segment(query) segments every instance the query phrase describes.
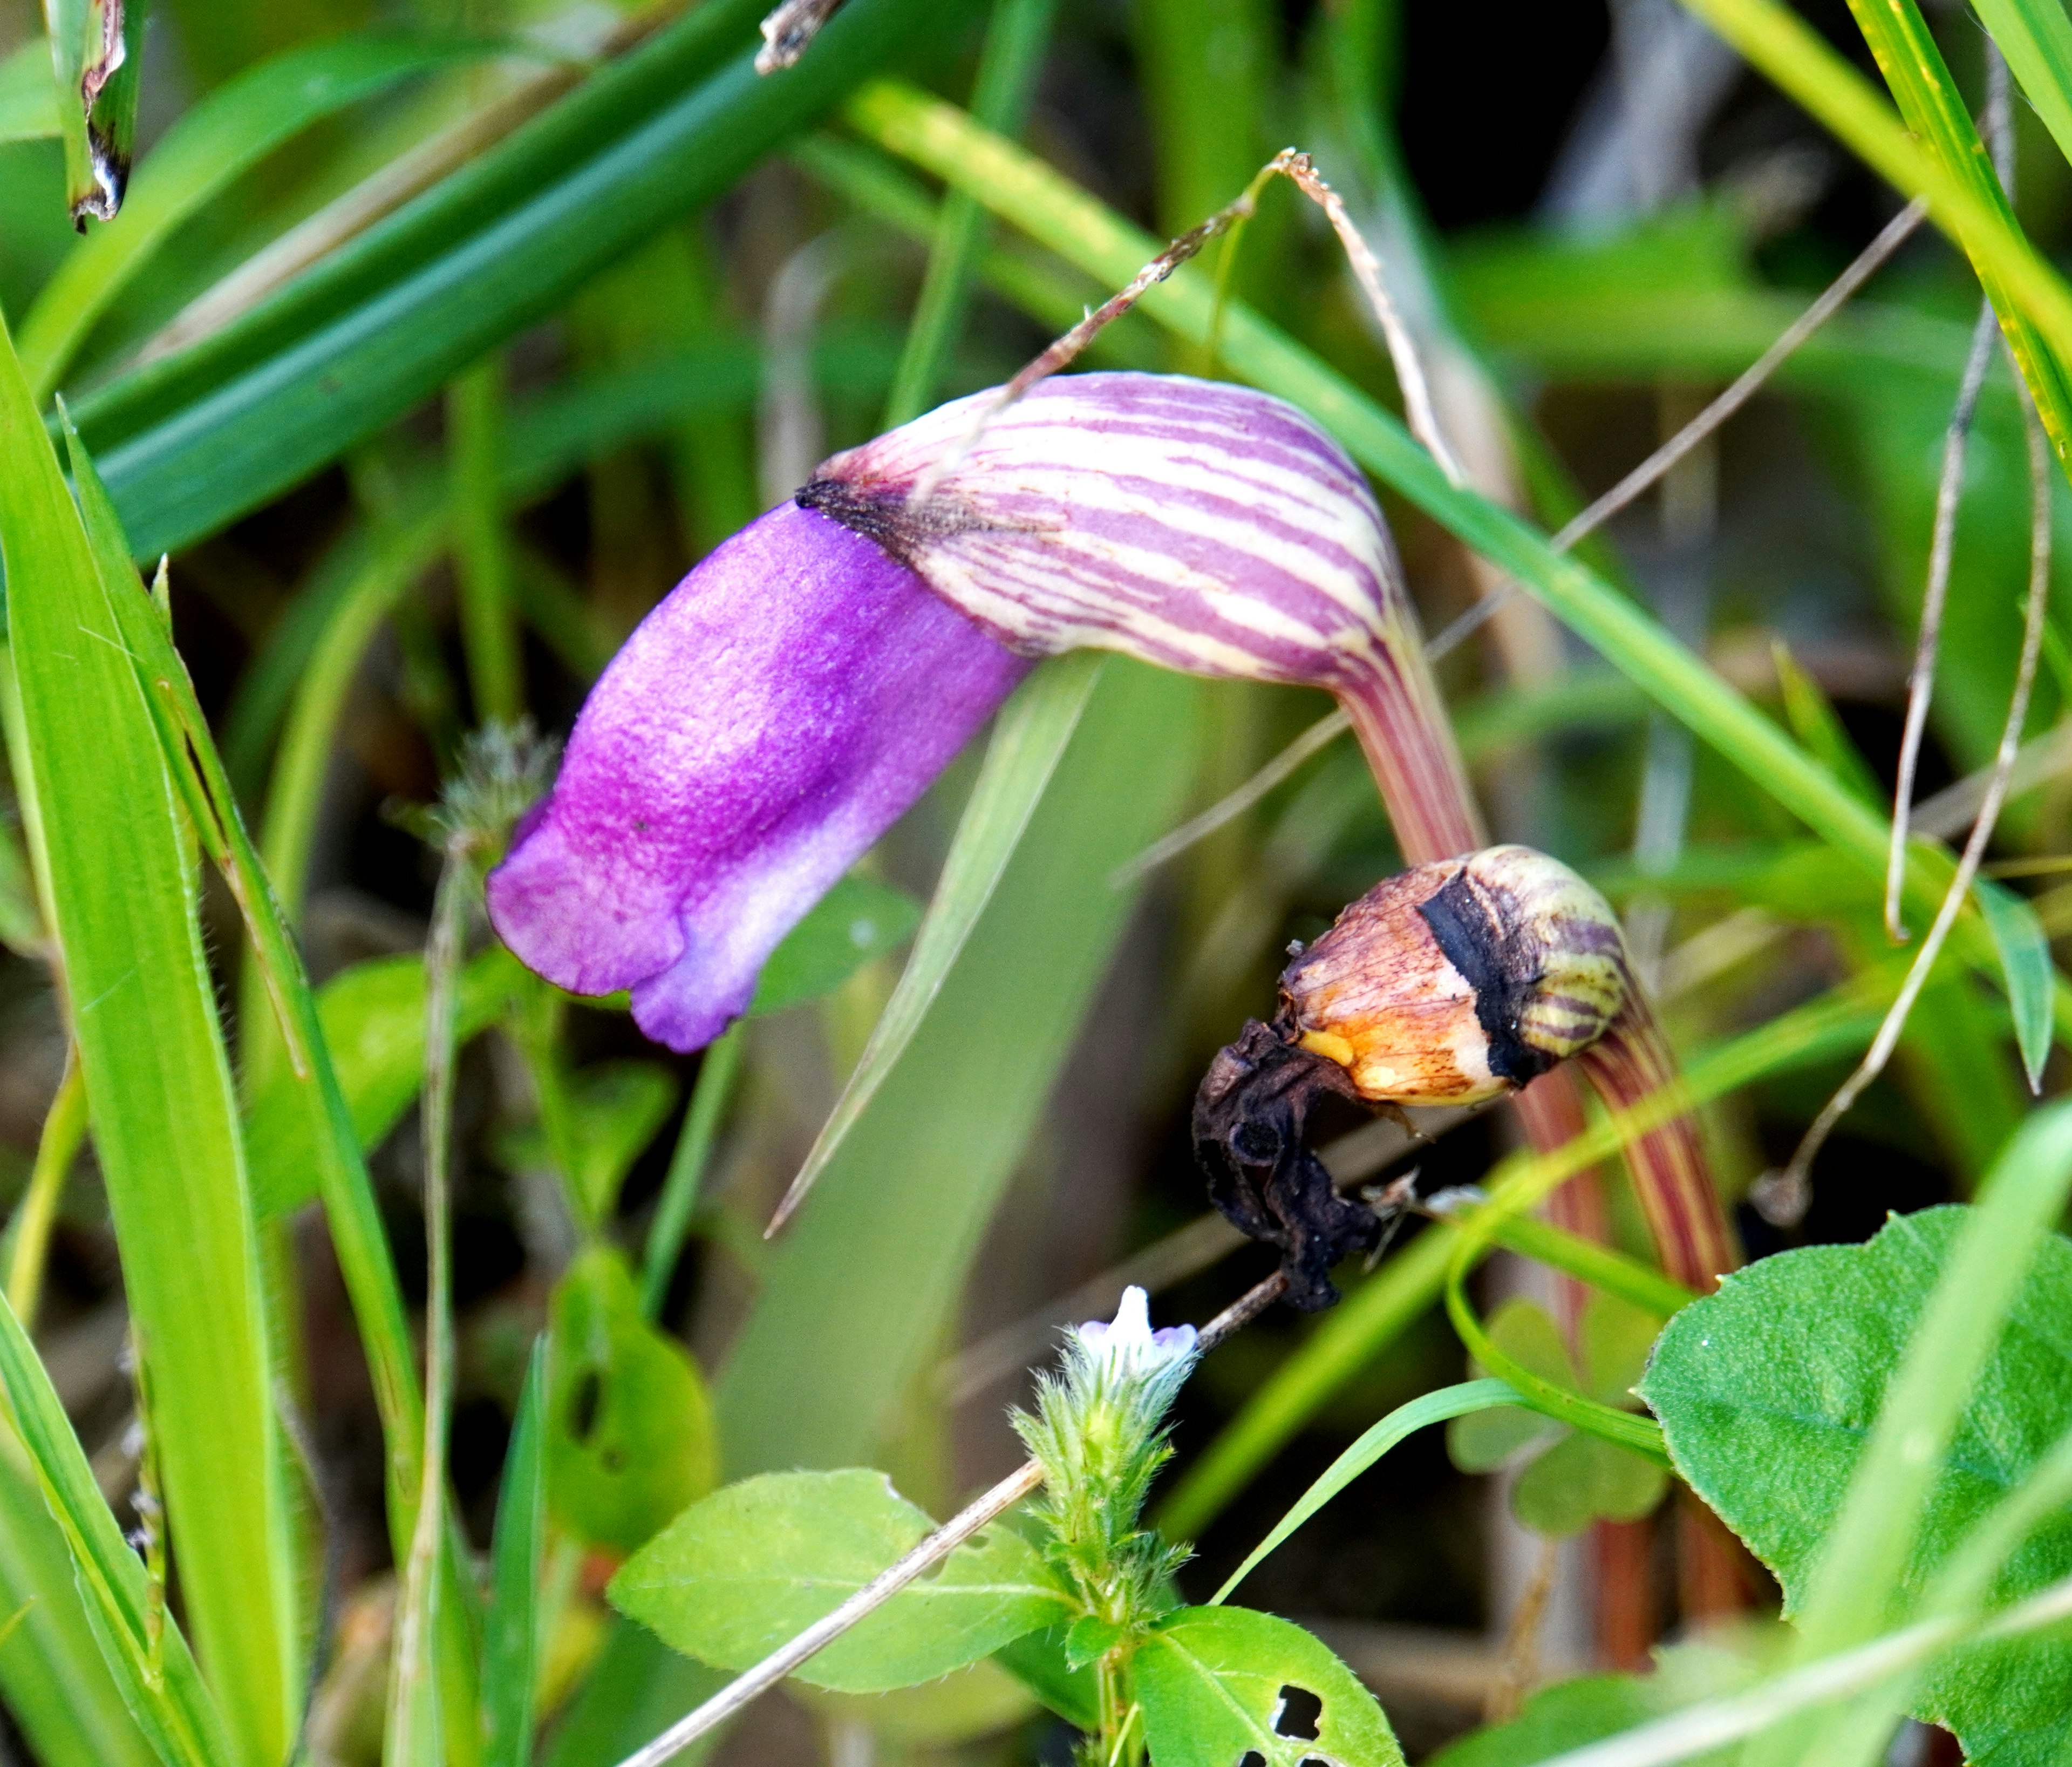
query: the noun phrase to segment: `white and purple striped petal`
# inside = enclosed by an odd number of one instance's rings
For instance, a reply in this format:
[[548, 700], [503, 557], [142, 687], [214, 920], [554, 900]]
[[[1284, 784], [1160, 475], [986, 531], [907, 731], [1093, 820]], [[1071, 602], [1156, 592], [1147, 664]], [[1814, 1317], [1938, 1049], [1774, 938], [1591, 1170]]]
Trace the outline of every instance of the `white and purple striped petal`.
[[1318, 686], [1340, 694], [1383, 778], [1408, 855], [1436, 859], [1482, 844], [1465, 781], [1417, 641], [1399, 562], [1375, 500], [1359, 469], [1321, 429], [1285, 402], [1244, 387], [1167, 375], [1091, 373], [1046, 380], [980, 426], [995, 393], [953, 402], [825, 463], [799, 499], [878, 541], [949, 602], [1013, 648], [1046, 654], [1083, 646], [1112, 649], [1184, 672]]
[[590, 995], [631, 989], [635, 1019], [651, 1037], [686, 1051], [707, 1043], [746, 1007], [763, 962], [786, 932], [920, 794], [1030, 666], [956, 612], [874, 542], [811, 510], [786, 504], [708, 556], [647, 619], [608, 667], [578, 717], [553, 795], [529, 819], [488, 884], [488, 908], [500, 936], [528, 966], [562, 987]]

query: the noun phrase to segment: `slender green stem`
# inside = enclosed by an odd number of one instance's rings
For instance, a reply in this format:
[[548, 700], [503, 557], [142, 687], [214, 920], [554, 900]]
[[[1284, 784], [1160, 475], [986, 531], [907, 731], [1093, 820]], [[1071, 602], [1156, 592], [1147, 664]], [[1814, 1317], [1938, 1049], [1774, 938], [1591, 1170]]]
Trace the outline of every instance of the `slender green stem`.
[[492, 353], [453, 381], [448, 397], [454, 535], [463, 642], [476, 722], [514, 723], [524, 711], [521, 665], [513, 608], [512, 568], [500, 489], [504, 406], [503, 358]]
[[52, 1229], [67, 1174], [84, 1139], [88, 1118], [85, 1088], [76, 1048], [68, 1044], [63, 1076], [43, 1123], [31, 1178], [10, 1233], [12, 1245], [6, 1280], [7, 1298], [26, 1331], [34, 1330]]
[[682, 1251], [714, 1140], [739, 1072], [744, 1032], [738, 1023], [706, 1050], [648, 1234], [642, 1279], [642, 1311], [651, 1321], [659, 1318]]
[[[888, 429], [905, 423], [931, 406], [962, 325], [972, 276], [985, 246], [989, 220], [984, 205], [972, 196], [953, 192], [940, 207], [924, 278], [887, 403], [882, 426]], [[972, 114], [985, 126], [1011, 138], [1020, 132], [1048, 40], [1057, 0], [997, 0], [972, 101]]]

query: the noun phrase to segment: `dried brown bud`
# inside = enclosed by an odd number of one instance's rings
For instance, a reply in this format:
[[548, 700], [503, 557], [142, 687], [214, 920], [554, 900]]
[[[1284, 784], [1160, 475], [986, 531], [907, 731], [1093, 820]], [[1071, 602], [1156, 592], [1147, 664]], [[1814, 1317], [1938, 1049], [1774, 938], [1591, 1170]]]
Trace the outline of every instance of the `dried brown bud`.
[[1379, 1104], [1462, 1105], [1494, 1097], [1595, 1044], [1626, 1007], [1631, 988], [1619, 926], [1602, 898], [1567, 866], [1523, 846], [1507, 846], [1417, 867], [1385, 881], [1345, 910], [1332, 929], [1282, 974], [1281, 1011], [1271, 1025], [1254, 1019], [1214, 1060], [1198, 1091], [1192, 1122], [1198, 1154], [1217, 1209], [1248, 1234], [1281, 1248], [1288, 1300], [1307, 1311], [1336, 1298], [1327, 1273], [1341, 1257], [1375, 1246], [1381, 1225], [1374, 1213], [1340, 1197], [1307, 1143], [1307, 1113], [1319, 1095], [1333, 1094]]
[[1564, 864], [1521, 846], [1501, 846], [1459, 859], [1423, 865], [1385, 881], [1346, 908], [1330, 931], [1283, 972], [1281, 1028], [1303, 1047], [1343, 1068], [1359, 1096], [1371, 1102], [1423, 1105], [1475, 1103], [1519, 1085], [1597, 1040], [1625, 1004], [1630, 985], [1618, 923], [1600, 895]]

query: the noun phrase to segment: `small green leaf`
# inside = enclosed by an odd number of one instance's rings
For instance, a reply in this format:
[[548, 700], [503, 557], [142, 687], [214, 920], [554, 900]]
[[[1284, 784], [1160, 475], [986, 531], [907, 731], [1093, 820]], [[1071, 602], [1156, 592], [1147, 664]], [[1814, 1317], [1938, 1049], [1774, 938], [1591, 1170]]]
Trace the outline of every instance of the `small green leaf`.
[[1314, 1635], [1285, 1620], [1243, 1608], [1185, 1608], [1165, 1619], [1134, 1658], [1136, 1688], [1152, 1760], [1159, 1767], [1232, 1767], [1256, 1757], [1257, 1767], [1297, 1767], [1320, 1758], [1352, 1767], [1402, 1767], [1404, 1757], [1379, 1705], [1347, 1667]]
[[1515, 1720], [1460, 1740], [1431, 1758], [1430, 1767], [1531, 1767], [1568, 1748], [1603, 1740], [1660, 1715], [1662, 1706], [1648, 1682], [1630, 1675], [1606, 1674], [1559, 1683], [1534, 1695]]
[[751, 1016], [766, 1015], [830, 995], [868, 961], [893, 951], [911, 937], [921, 919], [920, 905], [906, 892], [867, 876], [853, 873], [841, 879], [786, 937], [764, 965], [749, 1010]]
[[1579, 1325], [1587, 1392], [1603, 1403], [1633, 1407], [1634, 1387], [1644, 1372], [1651, 1350], [1664, 1324], [1662, 1316], [1609, 1294], [1597, 1291], [1588, 1297]]
[[[1770, 1258], [1726, 1279], [1719, 1291], [1687, 1308], [1663, 1332], [1642, 1390], [1661, 1419], [1678, 1470], [1780, 1578], [1788, 1614], [1797, 1612], [1903, 1352], [1969, 1211], [1949, 1206], [1893, 1219], [1865, 1246], [1809, 1247]], [[2052, 1234], [2022, 1283], [1993, 1353], [1971, 1389], [1956, 1435], [1929, 1497], [1915, 1550], [1901, 1575], [1901, 1596], [1917, 1598], [1938, 1564], [1994, 1502], [2014, 1488], [2072, 1424], [2072, 1242]], [[1971, 1647], [1955, 1654], [1926, 1681], [1916, 1710], [1955, 1729], [1971, 1759], [2012, 1767], [2058, 1761], [2072, 1738], [2072, 1643], [2055, 1638]], [[2061, 1517], [2034, 1534], [1993, 1591], [1996, 1606], [2072, 1572], [2072, 1517]]]
[[1095, 1662], [1128, 1636], [1128, 1629], [1116, 1622], [1086, 1613], [1073, 1622], [1067, 1629], [1063, 1645], [1067, 1666], [1073, 1670], [1083, 1669]]
[[[421, 1089], [424, 1065], [425, 983], [422, 958], [415, 954], [364, 962], [336, 974], [318, 991], [319, 1012], [339, 1082], [362, 1149], [372, 1151], [393, 1131]], [[250, 1106], [246, 1139], [257, 1213], [262, 1221], [294, 1211], [317, 1192], [318, 1127], [306, 1106], [304, 1088], [283, 1061], [269, 1076]], [[524, 972], [502, 946], [492, 946], [470, 962], [461, 978], [457, 1017], [458, 1036], [463, 1043], [493, 1023]]]
[[[680, 1651], [725, 1669], [744, 1669], [825, 1615], [933, 1530], [927, 1514], [898, 1497], [882, 1472], [861, 1469], [767, 1474], [729, 1485], [689, 1510], [622, 1567], [607, 1592], [613, 1603]], [[991, 1654], [1014, 1639], [1068, 1618], [1071, 1607], [1033, 1546], [1009, 1529], [997, 1526], [956, 1551], [940, 1570], [907, 1588], [802, 1667], [800, 1678], [841, 1692], [878, 1692], [931, 1680]]]
[[639, 1547], [716, 1482], [717, 1459], [709, 1404], [696, 1365], [680, 1343], [655, 1329], [643, 1316], [631, 1274], [616, 1249], [594, 1246], [578, 1255], [557, 1285], [551, 1307], [547, 1450], [548, 1501], [561, 1524], [587, 1543], [627, 1552]]
[[992, 1658], [1048, 1708], [1083, 1732], [1092, 1732], [1098, 1724], [1098, 1686], [1092, 1668], [1071, 1669], [1065, 1656], [1064, 1641], [1068, 1628], [1061, 1624], [1025, 1634], [997, 1650]]
[[1579, 1431], [1571, 1432], [1523, 1469], [1512, 1489], [1511, 1507], [1515, 1518], [1526, 1526], [1556, 1539], [1576, 1534], [1599, 1518], [1630, 1522], [1648, 1514], [1662, 1501], [1669, 1476], [1664, 1468], [1616, 1444]]
[[2019, 1048], [2032, 1091], [2040, 1094], [2042, 1073], [2053, 1042], [2054, 974], [2049, 936], [2029, 900], [2001, 884], [1980, 877], [1973, 884], [2001, 964]]
[[1862, 801], [1882, 809], [1889, 795], [1881, 790], [1876, 778], [1819, 683], [1802, 669], [1782, 639], [1772, 640], [1772, 654], [1787, 723], [1802, 744], [1845, 787]]
[[[601, 1062], [569, 1077], [565, 1085], [570, 1176], [590, 1221], [608, 1221], [627, 1172], [660, 1130], [676, 1105], [678, 1087], [674, 1073], [658, 1063], [636, 1059]], [[518, 1143], [536, 1143], [544, 1151], [545, 1136], [534, 1129], [512, 1138]], [[545, 1163], [559, 1166], [549, 1155]]]
[[[1455, 1465], [1466, 1472], [1491, 1472], [1509, 1464], [1527, 1447], [1556, 1438], [1563, 1431], [1558, 1421], [1523, 1407], [1500, 1406], [1461, 1415], [1448, 1424], [1447, 1447]], [[1521, 1296], [1501, 1304], [1486, 1327], [1497, 1345], [1531, 1372], [1557, 1385], [1575, 1388], [1577, 1377], [1558, 1325], [1541, 1306]]]

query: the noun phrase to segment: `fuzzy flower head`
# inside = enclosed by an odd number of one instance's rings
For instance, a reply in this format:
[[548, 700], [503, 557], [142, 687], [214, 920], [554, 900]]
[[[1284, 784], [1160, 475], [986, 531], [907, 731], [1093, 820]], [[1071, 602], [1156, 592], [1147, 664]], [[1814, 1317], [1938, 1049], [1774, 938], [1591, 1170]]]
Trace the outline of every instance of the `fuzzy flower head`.
[[1084, 1363], [1084, 1377], [1108, 1385], [1124, 1382], [1167, 1378], [1177, 1367], [1182, 1378], [1194, 1357], [1197, 1340], [1195, 1328], [1185, 1324], [1153, 1330], [1149, 1325], [1147, 1291], [1140, 1286], [1126, 1287], [1113, 1322], [1092, 1320], [1070, 1329], [1073, 1342], [1067, 1361]]

